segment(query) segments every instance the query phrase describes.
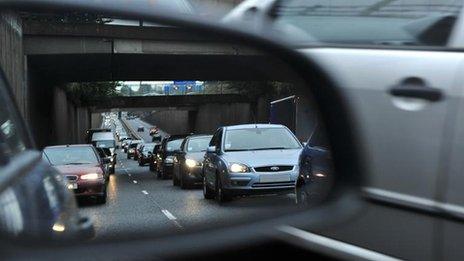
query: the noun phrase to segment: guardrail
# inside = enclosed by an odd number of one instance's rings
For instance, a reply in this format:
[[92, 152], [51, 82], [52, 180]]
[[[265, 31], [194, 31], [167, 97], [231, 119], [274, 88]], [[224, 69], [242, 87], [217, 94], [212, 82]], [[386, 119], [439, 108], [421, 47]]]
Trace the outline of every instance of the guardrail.
[[132, 138], [134, 138], [138, 140], [143, 140], [143, 138], [128, 124], [125, 119], [120, 119], [121, 122], [123, 126], [126, 130], [126, 132], [130, 133], [130, 136], [131, 134]]

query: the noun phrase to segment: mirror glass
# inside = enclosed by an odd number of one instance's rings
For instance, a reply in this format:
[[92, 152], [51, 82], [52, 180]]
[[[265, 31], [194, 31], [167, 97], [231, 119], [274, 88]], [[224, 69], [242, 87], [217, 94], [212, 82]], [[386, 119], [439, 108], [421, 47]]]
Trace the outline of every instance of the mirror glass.
[[[317, 206], [330, 194], [334, 178], [331, 151], [316, 104], [309, 92], [310, 85], [302, 82], [286, 63], [271, 54], [238, 42], [232, 42], [188, 28], [150, 23], [144, 21], [91, 13], [42, 13], [22, 12], [16, 16], [21, 22], [24, 54], [27, 60], [28, 89], [31, 101], [29, 126], [36, 143], [43, 153], [43, 162], [53, 167], [50, 182], [43, 184], [45, 205], [75, 203], [77, 213], [89, 219], [95, 230], [94, 240], [181, 232], [189, 229], [220, 227], [270, 218]], [[76, 226], [64, 213], [56, 206], [54, 214], [38, 227], [12, 229], [7, 221], [1, 227], [15, 235], [48, 235], [55, 238], [86, 228], [87, 223]], [[28, 216], [16, 207], [21, 204], [19, 190], [11, 190], [0, 195], [0, 203], [8, 199], [10, 206], [1, 208], [0, 220], [7, 220], [14, 208], [23, 214], [14, 217], [28, 223], [35, 216]], [[99, 155], [104, 157], [107, 168], [97, 165]], [[46, 131], [39, 126], [50, 126], [54, 131]]]

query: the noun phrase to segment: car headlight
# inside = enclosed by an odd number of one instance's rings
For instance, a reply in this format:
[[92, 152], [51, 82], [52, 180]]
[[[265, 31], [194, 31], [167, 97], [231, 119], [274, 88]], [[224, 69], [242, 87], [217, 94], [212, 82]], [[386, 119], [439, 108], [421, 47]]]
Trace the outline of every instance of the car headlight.
[[250, 172], [250, 171], [249, 167], [243, 164], [239, 163], [231, 163], [229, 167], [229, 171], [232, 173], [241, 173]]
[[200, 166], [200, 163], [192, 159], [186, 159], [185, 164], [188, 166], [186, 167], [192, 168], [196, 166]]
[[163, 161], [166, 163], [173, 163], [174, 161], [174, 160], [173, 156], [170, 156], [166, 157], [167, 158]]
[[129, 149], [129, 153], [134, 153], [134, 149]]
[[80, 177], [80, 179], [85, 180], [94, 180], [103, 178], [103, 175], [98, 173], [87, 173], [89, 174], [85, 174]]

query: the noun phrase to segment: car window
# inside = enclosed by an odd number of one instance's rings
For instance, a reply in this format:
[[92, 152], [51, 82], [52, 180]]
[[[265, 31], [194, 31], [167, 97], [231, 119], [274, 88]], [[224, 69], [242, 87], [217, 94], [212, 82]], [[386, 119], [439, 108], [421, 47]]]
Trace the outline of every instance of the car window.
[[94, 151], [91, 147], [60, 147], [56, 148], [47, 148], [43, 150], [52, 165], [70, 165], [91, 164], [98, 164], [99, 162], [97, 156]]
[[445, 0], [441, 1], [415, 0], [390, 1], [376, 0], [352, 1], [354, 0], [338, 1], [314, 0], [290, 0], [288, 1], [279, 1], [274, 8], [272, 16], [276, 18], [276, 25], [285, 24], [297, 28], [301, 34], [307, 34], [306, 40], [298, 38], [298, 41], [309, 42], [316, 42], [340, 44], [398, 45], [429, 46], [442, 46], [446, 45], [463, 4], [463, 0]]
[[166, 151], [174, 151], [180, 149], [180, 145], [182, 144], [183, 139], [175, 139], [177, 140], [168, 141], [166, 147]]
[[206, 151], [207, 148], [211, 139], [210, 135], [205, 137], [203, 137], [193, 138], [189, 139], [188, 143], [186, 147], [187, 152], [201, 152]]
[[4, 88], [7, 88], [3, 81], [0, 81], [0, 141], [1, 149], [0, 153], [7, 157], [9, 157], [26, 149], [26, 139], [24, 133], [22, 132], [23, 128], [17, 112], [9, 97], [7, 90]]
[[271, 149], [297, 149], [301, 147], [299, 143], [293, 135], [285, 128], [250, 128], [246, 129], [237, 129], [227, 130], [226, 133], [224, 143], [224, 150], [227, 151], [260, 150]]

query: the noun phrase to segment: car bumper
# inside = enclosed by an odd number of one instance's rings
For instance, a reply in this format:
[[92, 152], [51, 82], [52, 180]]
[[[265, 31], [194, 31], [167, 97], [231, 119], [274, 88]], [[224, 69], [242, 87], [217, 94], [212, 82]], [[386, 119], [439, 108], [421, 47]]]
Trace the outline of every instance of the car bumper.
[[174, 164], [170, 163], [169, 164], [163, 163], [163, 171], [166, 176], [171, 177], [172, 177], [173, 173], [173, 165]]
[[190, 182], [197, 183], [198, 183], [202, 182], [203, 178], [202, 173], [202, 167], [198, 166], [197, 167], [191, 168], [186, 169], [186, 171], [184, 175], [184, 178]]
[[83, 181], [77, 182], [77, 189], [73, 190], [75, 195], [79, 197], [82, 196], [99, 196], [104, 194], [106, 184], [104, 179], [100, 179], [102, 180], [88, 181]]
[[224, 180], [223, 188], [228, 193], [232, 195], [253, 195], [276, 194], [284, 194], [293, 193], [295, 188], [296, 182], [298, 175], [298, 171], [288, 171], [290, 172], [274, 173], [259, 173], [229, 174]]

